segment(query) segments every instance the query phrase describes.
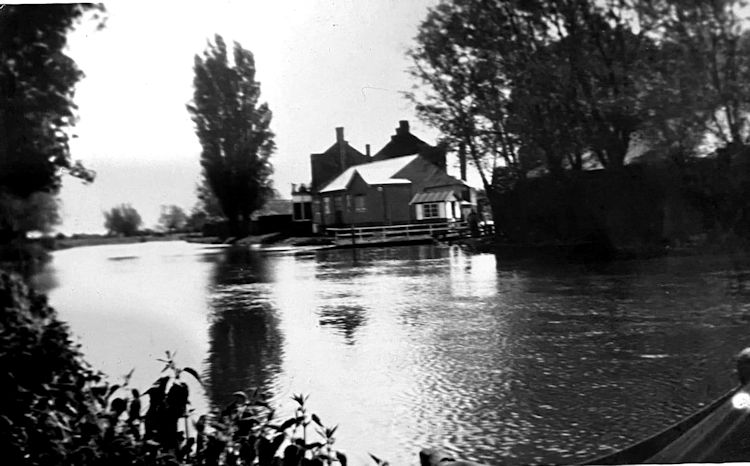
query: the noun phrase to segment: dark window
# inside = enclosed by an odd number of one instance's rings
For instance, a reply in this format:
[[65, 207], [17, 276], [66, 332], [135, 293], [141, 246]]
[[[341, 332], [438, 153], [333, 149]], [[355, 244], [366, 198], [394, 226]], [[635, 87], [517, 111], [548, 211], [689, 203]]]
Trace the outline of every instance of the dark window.
[[423, 204], [423, 218], [439, 218], [439, 205], [436, 203], [430, 203], [428, 204]]

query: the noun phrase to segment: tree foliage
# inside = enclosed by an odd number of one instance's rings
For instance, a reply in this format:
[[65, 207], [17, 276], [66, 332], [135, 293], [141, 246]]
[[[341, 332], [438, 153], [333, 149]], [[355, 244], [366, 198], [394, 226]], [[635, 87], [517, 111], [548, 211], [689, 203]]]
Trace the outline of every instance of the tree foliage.
[[643, 32], [635, 33], [623, 2], [598, 2], [575, 0], [490, 1], [456, 0], [442, 3], [431, 11], [421, 26], [416, 45], [410, 53], [414, 61], [412, 72], [427, 88], [426, 94], [414, 96], [421, 116], [466, 147], [487, 186], [492, 173], [487, 167], [496, 167], [498, 153], [504, 166], [527, 170], [541, 157], [550, 171], [556, 172], [565, 168], [582, 169], [585, 154], [595, 159], [604, 167], [618, 168], [623, 165], [634, 135], [648, 118], [650, 107], [642, 100], [645, 76], [657, 57], [654, 40]]
[[[13, 239], [13, 235], [34, 231], [45, 233], [49, 233], [60, 220], [58, 209], [58, 202], [55, 196], [49, 193], [41, 192], [34, 193], [27, 197], [23, 198], [0, 192], [0, 243], [5, 243]], [[4, 238], [1, 232], [6, 232], [9, 236]]]
[[553, 173], [568, 169], [581, 170], [587, 162], [618, 170], [639, 144], [674, 156], [695, 155], [708, 140], [718, 147], [734, 147], [733, 152], [747, 143], [750, 132], [750, 33], [746, 19], [746, 0], [658, 0], [646, 2], [624, 0], [454, 0], [443, 2], [428, 12], [410, 55], [414, 61], [412, 73], [424, 87], [422, 92], [413, 94], [420, 116], [444, 133], [475, 162], [487, 186], [500, 155], [501, 165], [525, 172], [542, 162]]
[[161, 211], [158, 223], [161, 228], [168, 232], [180, 231], [186, 227], [188, 217], [182, 208], [176, 205], [170, 205], [166, 206], [161, 206]]
[[109, 234], [132, 236], [137, 233], [142, 223], [141, 215], [129, 204], [120, 204], [103, 213], [105, 218], [104, 225]]
[[[661, 121], [657, 140], [675, 142], [681, 139], [673, 133], [686, 130], [703, 135], [708, 134], [713, 146], [736, 152], [749, 141], [750, 127], [747, 116], [750, 111], [750, 30], [748, 26], [748, 2], [744, 0], [713, 0], [709, 2], [696, 0], [660, 0], [636, 5], [636, 10], [645, 23], [652, 24], [652, 35], [658, 39], [663, 50], [661, 66], [656, 69], [655, 78], [669, 100], [661, 102], [665, 114]], [[705, 142], [702, 138], [691, 137], [700, 143]]]
[[84, 75], [72, 59], [65, 55], [66, 35], [85, 12], [94, 9], [102, 14], [104, 8], [92, 5], [61, 4], [57, 5], [4, 5], [0, 13], [0, 190], [23, 198], [37, 191], [53, 192], [59, 187], [61, 171], [65, 171], [89, 181], [93, 179], [93, 173], [83, 168], [81, 164], [71, 160], [69, 147], [70, 131], [76, 120], [76, 106], [73, 100], [75, 85]]
[[266, 103], [260, 103], [260, 85], [255, 78], [256, 71], [253, 54], [235, 42], [230, 57], [223, 38], [217, 35], [202, 56], [196, 54], [194, 68], [194, 98], [188, 109], [196, 126], [196, 133], [202, 146], [201, 161], [205, 182], [218, 201], [224, 216], [228, 219], [234, 236], [243, 233], [249, 222], [251, 213], [263, 206], [265, 199], [273, 193], [271, 180], [272, 168], [269, 159], [274, 149], [273, 134], [270, 129], [271, 111]]

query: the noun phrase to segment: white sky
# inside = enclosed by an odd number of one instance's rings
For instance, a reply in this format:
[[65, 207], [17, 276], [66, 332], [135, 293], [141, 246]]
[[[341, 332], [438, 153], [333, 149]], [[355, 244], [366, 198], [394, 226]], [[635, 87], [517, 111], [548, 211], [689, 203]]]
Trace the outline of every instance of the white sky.
[[97, 32], [92, 25], [84, 25], [69, 38], [69, 53], [87, 75], [78, 85], [76, 96], [80, 117], [72, 147], [72, 158], [81, 160], [98, 174], [95, 184], [86, 186], [67, 176], [61, 193], [63, 224], [57, 229], [66, 233], [102, 231], [102, 211], [120, 203], [131, 203], [141, 214], [147, 227], [157, 222], [160, 204], [176, 204], [188, 209], [195, 203], [194, 188], [200, 175], [199, 154], [201, 150], [185, 107], [192, 97], [193, 57], [204, 50], [207, 39], [219, 32], [228, 41], [236, 40], [254, 53], [263, 100], [268, 102], [274, 114], [272, 128], [276, 134], [277, 150], [272, 160], [275, 167], [274, 184], [283, 197], [289, 198], [290, 184], [310, 181], [309, 154], [323, 151], [335, 141], [335, 126], [345, 126], [345, 138], [362, 153], [367, 142], [375, 152], [387, 142], [401, 119], [409, 120], [414, 134], [433, 144], [438, 134], [417, 120], [412, 105], [401, 93], [411, 90], [413, 81], [406, 71], [411, 62], [404, 56], [417, 32], [417, 26], [437, 0], [350, 0], [242, 1], [221, 0], [210, 2], [159, 2], [123, 1], [107, 3], [108, 17], [106, 28]]

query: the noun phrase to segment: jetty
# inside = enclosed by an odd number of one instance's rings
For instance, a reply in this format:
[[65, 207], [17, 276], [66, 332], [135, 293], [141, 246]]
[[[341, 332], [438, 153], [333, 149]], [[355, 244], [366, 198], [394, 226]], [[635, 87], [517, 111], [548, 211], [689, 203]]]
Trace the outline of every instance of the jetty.
[[469, 230], [466, 222], [439, 222], [437, 223], [427, 223], [357, 227], [327, 228], [326, 233], [331, 236], [335, 245], [340, 248], [359, 247], [392, 246], [408, 244], [428, 244], [450, 238], [458, 238], [468, 235]]

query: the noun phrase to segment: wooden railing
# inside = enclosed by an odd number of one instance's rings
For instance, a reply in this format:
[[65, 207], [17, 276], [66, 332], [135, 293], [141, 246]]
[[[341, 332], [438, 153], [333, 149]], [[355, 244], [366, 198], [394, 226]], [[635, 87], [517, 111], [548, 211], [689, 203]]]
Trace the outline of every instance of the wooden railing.
[[334, 237], [335, 241], [352, 241], [357, 242], [362, 241], [385, 240], [397, 237], [402, 237], [409, 238], [422, 236], [437, 237], [449, 235], [461, 235], [468, 232], [468, 227], [466, 222], [442, 222], [440, 223], [432, 223], [397, 225], [390, 225], [363, 227], [327, 228], [326, 232]]

